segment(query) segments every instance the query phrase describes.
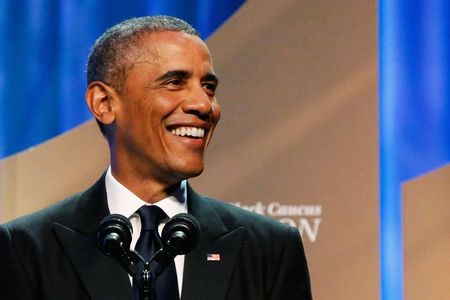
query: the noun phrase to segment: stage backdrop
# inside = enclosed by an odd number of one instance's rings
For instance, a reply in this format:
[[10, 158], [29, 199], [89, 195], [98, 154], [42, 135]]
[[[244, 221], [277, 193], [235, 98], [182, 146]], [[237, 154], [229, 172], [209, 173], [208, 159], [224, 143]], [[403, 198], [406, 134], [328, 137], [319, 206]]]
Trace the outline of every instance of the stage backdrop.
[[[215, 62], [215, 67], [221, 81], [218, 97], [223, 108], [223, 116], [207, 156], [206, 170], [202, 176], [191, 181], [198, 191], [296, 226], [302, 235], [307, 253], [315, 299], [379, 299], [379, 228], [378, 215], [379, 183], [378, 164], [376, 2], [367, 0], [329, 1], [249, 1], [208, 40]], [[92, 121], [74, 130], [33, 149], [1, 161], [0, 183], [1, 199], [0, 205], [1, 220], [5, 221], [47, 205], [86, 187], [98, 177], [107, 166], [108, 156], [105, 143]]]

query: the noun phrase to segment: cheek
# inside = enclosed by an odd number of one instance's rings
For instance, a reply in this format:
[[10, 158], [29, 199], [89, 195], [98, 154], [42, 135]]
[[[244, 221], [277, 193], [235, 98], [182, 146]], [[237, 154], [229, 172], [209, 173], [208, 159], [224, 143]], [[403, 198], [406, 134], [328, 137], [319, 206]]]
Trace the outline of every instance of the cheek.
[[152, 118], [162, 121], [176, 112], [179, 108], [182, 102], [183, 98], [179, 94], [171, 92], [173, 93], [161, 93], [152, 97], [147, 101], [148, 103], [146, 107], [147, 110], [150, 114]]

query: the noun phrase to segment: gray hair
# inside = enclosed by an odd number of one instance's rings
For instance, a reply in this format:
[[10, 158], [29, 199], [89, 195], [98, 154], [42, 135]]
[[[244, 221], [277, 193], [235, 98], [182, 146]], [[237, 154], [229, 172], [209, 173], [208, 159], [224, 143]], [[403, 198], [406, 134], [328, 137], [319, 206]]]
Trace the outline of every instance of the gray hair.
[[155, 32], [170, 31], [182, 32], [196, 36], [200, 36], [198, 32], [190, 25], [181, 19], [169, 16], [148, 16], [136, 18], [128, 19], [110, 28], [100, 37], [96, 41], [91, 50], [88, 58], [87, 71], [87, 86], [94, 81], [100, 81], [106, 83], [121, 92], [126, 78], [126, 73], [132, 62], [127, 59], [129, 53], [133, 53], [133, 51], [139, 44], [139, 39], [143, 34]]

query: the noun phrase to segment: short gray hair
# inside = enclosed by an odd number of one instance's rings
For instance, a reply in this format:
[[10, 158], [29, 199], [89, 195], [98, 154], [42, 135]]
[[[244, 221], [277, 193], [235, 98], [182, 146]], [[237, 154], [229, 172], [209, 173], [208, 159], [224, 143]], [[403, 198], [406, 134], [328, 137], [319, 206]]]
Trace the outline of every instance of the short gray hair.
[[102, 36], [97, 39], [90, 52], [87, 65], [87, 86], [94, 81], [101, 81], [113, 87], [119, 91], [121, 91], [125, 82], [127, 69], [130, 67], [130, 62], [126, 58], [128, 53], [132, 51], [137, 45], [142, 34], [155, 32], [172, 31], [182, 32], [200, 37], [199, 33], [190, 25], [186, 22], [180, 19], [169, 16], [147, 16], [136, 18], [128, 19], [108, 29]]

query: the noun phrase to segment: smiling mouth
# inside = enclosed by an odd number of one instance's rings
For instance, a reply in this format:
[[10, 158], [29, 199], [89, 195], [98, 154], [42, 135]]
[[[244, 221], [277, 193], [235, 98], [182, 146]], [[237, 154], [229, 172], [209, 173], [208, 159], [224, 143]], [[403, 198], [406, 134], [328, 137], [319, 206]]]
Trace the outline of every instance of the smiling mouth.
[[174, 135], [182, 137], [188, 137], [199, 138], [203, 138], [205, 135], [205, 129], [201, 128], [193, 127], [180, 127], [176, 128], [172, 128], [170, 132]]

